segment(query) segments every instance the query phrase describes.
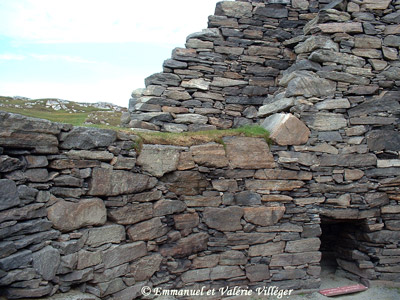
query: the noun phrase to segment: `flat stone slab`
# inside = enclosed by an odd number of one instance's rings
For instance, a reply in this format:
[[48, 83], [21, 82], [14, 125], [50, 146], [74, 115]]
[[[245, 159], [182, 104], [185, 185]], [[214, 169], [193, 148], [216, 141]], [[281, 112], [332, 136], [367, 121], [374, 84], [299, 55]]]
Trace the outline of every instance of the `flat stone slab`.
[[341, 295], [351, 294], [354, 293], [368, 290], [369, 289], [365, 286], [361, 284], [357, 284], [357, 285], [346, 286], [342, 287], [320, 290], [319, 293], [327, 297], [331, 297]]

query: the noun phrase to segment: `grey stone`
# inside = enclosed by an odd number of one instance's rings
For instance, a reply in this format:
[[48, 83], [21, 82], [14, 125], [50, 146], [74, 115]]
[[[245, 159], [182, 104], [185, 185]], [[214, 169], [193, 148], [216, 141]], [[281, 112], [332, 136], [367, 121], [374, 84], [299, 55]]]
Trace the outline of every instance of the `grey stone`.
[[396, 35], [389, 35], [385, 37], [384, 41], [384, 45], [389, 46], [396, 47], [400, 47], [400, 37]]
[[186, 80], [181, 83], [181, 86], [185, 88], [191, 89], [193, 88], [205, 91], [208, 90], [209, 90], [210, 82], [205, 80], [201, 78], [197, 78], [199, 79], [194, 79]]
[[27, 250], [23, 250], [23, 251], [18, 252], [7, 257], [0, 259], [0, 268], [3, 270], [7, 271], [15, 269], [26, 266], [32, 261], [32, 251]]
[[131, 204], [128, 204], [120, 208], [108, 209], [108, 218], [119, 224], [126, 225], [138, 223], [138, 222], [149, 219], [153, 217], [153, 205], [150, 203], [135, 203]]
[[215, 15], [219, 15], [237, 18], [250, 17], [252, 16], [252, 7], [251, 3], [245, 2], [218, 2], [216, 6], [215, 13]]
[[106, 161], [110, 161], [114, 158], [113, 154], [107, 151], [96, 151], [90, 150], [92, 151], [84, 150], [71, 150], [65, 153], [69, 158], [74, 159], [82, 159], [95, 160]]
[[174, 200], [161, 199], [154, 204], [154, 213], [153, 211], [154, 216], [162, 216], [176, 213], [180, 213], [186, 209], [186, 205], [184, 201]]
[[330, 99], [319, 102], [314, 106], [319, 110], [324, 110], [340, 109], [344, 108], [346, 109], [351, 107], [349, 100], [341, 98], [338, 99]]
[[38, 193], [38, 190], [27, 186], [25, 185], [19, 185], [17, 189], [19, 197], [24, 203], [25, 204], [35, 201], [36, 197]]
[[27, 288], [29, 289], [23, 288], [10, 288], [6, 289], [5, 294], [8, 300], [9, 299], [17, 299], [29, 297], [30, 298], [34, 298], [41, 297], [47, 295], [51, 293], [54, 287], [50, 284], [46, 284], [46, 285], [35, 288]]
[[28, 281], [34, 279], [36, 275], [36, 271], [32, 268], [26, 268], [22, 269], [18, 269], [9, 271], [6, 275], [0, 278], [0, 285], [5, 286], [7, 286], [17, 281]]
[[166, 173], [176, 170], [178, 164], [180, 152], [186, 148], [181, 147], [158, 145], [143, 145], [142, 149], [139, 156], [137, 160], [137, 164], [142, 166], [143, 170], [149, 173], [154, 176], [159, 177], [163, 176]]
[[180, 239], [176, 242], [171, 244], [166, 244], [160, 247], [160, 254], [165, 257], [171, 256], [174, 257], [187, 257], [193, 254], [207, 249], [207, 245], [209, 237], [207, 233], [203, 232], [200, 233], [192, 234], [184, 238]]
[[177, 75], [176, 74], [164, 73], [157, 73], [150, 76], [145, 79], [145, 83], [146, 87], [153, 85], [173, 86], [179, 86], [181, 82], [181, 78]]
[[261, 197], [259, 194], [248, 191], [242, 191], [244, 192], [237, 193], [235, 196], [235, 204], [240, 205], [246, 206], [259, 205], [261, 204]]
[[320, 165], [323, 166], [338, 166], [355, 167], [372, 166], [376, 166], [377, 160], [375, 154], [346, 154], [336, 155], [324, 154], [321, 156], [321, 160]]
[[90, 128], [80, 127], [74, 127], [71, 131], [66, 133], [62, 133], [60, 140], [63, 142], [60, 144], [60, 148], [65, 149], [80, 149], [87, 150], [96, 148], [101, 147], [107, 147], [111, 145], [116, 139], [116, 132], [111, 130], [103, 129]]
[[390, 67], [389, 69], [382, 72], [381, 74], [387, 78], [387, 79], [392, 80], [400, 80], [400, 68], [398, 67]]
[[102, 252], [100, 251], [88, 251], [81, 249], [77, 254], [77, 264], [76, 269], [80, 270], [83, 269], [101, 264], [102, 262]]
[[215, 28], [206, 28], [208, 29], [204, 29], [200, 32], [193, 33], [188, 36], [187, 36], [186, 40], [192, 39], [194, 38], [204, 40], [208, 40], [221, 39], [223, 38], [220, 33], [219, 29]]
[[350, 74], [344, 72], [328, 71], [318, 71], [317, 74], [322, 77], [328, 79], [335, 81], [347, 82], [352, 84], [367, 85], [370, 83], [370, 80], [367, 78]]
[[264, 264], [254, 264], [256, 265], [251, 265], [246, 267], [245, 272], [246, 270], [246, 276], [249, 280], [251, 282], [261, 282], [270, 278], [270, 274], [268, 266]]
[[9, 147], [23, 149], [33, 149], [32, 153], [40, 153], [49, 154], [58, 153], [58, 140], [56, 135], [58, 135], [63, 127], [67, 128], [69, 125], [63, 125], [58, 123], [54, 123], [46, 120], [32, 118], [5, 112], [0, 112], [0, 144], [4, 147]]
[[187, 63], [185, 62], [178, 61], [173, 59], [169, 59], [164, 61], [163, 66], [164, 67], [176, 69], [183, 69], [187, 68]]
[[311, 53], [308, 59], [312, 61], [318, 62], [321, 63], [327, 62], [331, 62], [340, 63], [338, 64], [353, 66], [358, 67], [362, 67], [366, 64], [364, 59], [357, 56], [339, 52], [337, 52], [330, 50], [320, 49]]
[[196, 171], [176, 171], [165, 175], [162, 179], [163, 182], [166, 182], [169, 190], [170, 191], [178, 195], [185, 195], [190, 196], [199, 195], [203, 191], [211, 184], [206, 180], [205, 176]]
[[271, 260], [270, 267], [285, 266], [292, 266], [315, 263], [319, 263], [321, 259], [321, 252], [315, 252], [308, 252], [289, 254], [281, 254], [273, 255]]
[[262, 122], [261, 126], [270, 132], [270, 138], [279, 145], [299, 145], [304, 144], [307, 142], [310, 135], [310, 131], [305, 124], [296, 117], [291, 114], [278, 113], [280, 114], [275, 114], [267, 118]]
[[131, 264], [130, 274], [132, 274], [136, 281], [142, 281], [147, 280], [151, 278], [155, 272], [159, 271], [160, 265], [162, 261], [163, 257], [159, 254], [153, 254], [153, 255], [141, 258], [140, 260]]
[[129, 264], [127, 263], [112, 268], [106, 269], [102, 272], [95, 272], [94, 275], [92, 282], [95, 283], [111, 281], [112, 279], [126, 275], [130, 271]]
[[245, 275], [243, 270], [240, 267], [236, 266], [218, 266], [211, 269], [211, 271], [210, 276], [211, 280], [229, 279], [231, 278], [240, 277]]
[[369, 115], [375, 113], [382, 112], [393, 113], [395, 114], [400, 112], [400, 105], [397, 99], [400, 95], [399, 92], [394, 91], [392, 92], [388, 92], [380, 98], [376, 99], [368, 100], [348, 110], [349, 117], [353, 117], [365, 115]]
[[247, 262], [247, 258], [244, 254], [244, 253], [240, 251], [228, 250], [228, 251], [221, 253], [219, 261], [220, 266], [221, 265], [245, 265]]
[[14, 243], [12, 242], [6, 241], [2, 241], [4, 242], [0, 242], [0, 259], [5, 257], [9, 256], [17, 251], [17, 249]]
[[302, 115], [302, 120], [306, 123], [308, 127], [318, 131], [326, 131], [337, 130], [343, 128], [347, 126], [347, 121], [342, 114], [330, 113], [323, 113], [319, 112], [311, 114], [309, 113]]
[[258, 7], [255, 12], [255, 16], [259, 16], [271, 18], [286, 18], [288, 15], [288, 11], [286, 7], [285, 9], [285, 6], [278, 4], [268, 4], [264, 6], [266, 7]]
[[118, 246], [114, 246], [107, 250], [103, 252], [103, 260], [105, 268], [107, 269], [127, 263], [133, 261], [138, 258], [145, 256], [147, 253], [146, 243], [142, 242], [136, 242]]
[[319, 35], [321, 36], [312, 36], [303, 42], [298, 44], [294, 49], [297, 54], [305, 53], [307, 52], [311, 52], [317, 49], [324, 49], [336, 51], [339, 51], [339, 47], [337, 43], [333, 42], [330, 37]]
[[286, 98], [284, 97], [280, 99], [276, 99], [275, 101], [271, 101], [271, 103], [269, 103], [260, 107], [257, 116], [260, 117], [264, 117], [274, 113], [279, 112], [286, 110], [294, 105], [294, 98]]
[[280, 85], [287, 86], [285, 94], [286, 97], [298, 96], [302, 96], [311, 97], [311, 96], [322, 97], [326, 96], [333, 95], [336, 89], [336, 83], [325, 79], [318, 76], [314, 73], [309, 71], [295, 71], [281, 78]]
[[248, 83], [247, 81], [241, 80], [232, 79], [221, 77], [214, 77], [214, 78], [211, 84], [212, 86], [223, 87], [229, 87], [236, 86], [247, 85]]
[[18, 205], [20, 204], [20, 199], [18, 194], [16, 185], [14, 181], [6, 179], [0, 179], [0, 190], [2, 191], [0, 194], [0, 210], [4, 210]]
[[264, 244], [256, 245], [250, 247], [249, 250], [249, 255], [250, 257], [263, 256], [269, 256], [282, 253], [285, 247], [285, 242], [281, 241], [283, 242], [275, 242], [277, 243], [272, 242]]
[[68, 202], [62, 199], [58, 201], [48, 209], [48, 218], [53, 224], [53, 226], [63, 232], [67, 232], [90, 225], [103, 225], [106, 221], [107, 218], [105, 205], [101, 199], [94, 198], [92, 199], [84, 199], [78, 202], [79, 203]]
[[196, 114], [180, 114], [178, 115], [177, 115], [174, 121], [179, 124], [206, 124], [208, 121], [208, 117], [202, 115]]
[[17, 158], [10, 157], [6, 155], [2, 155], [1, 157], [0, 155], [0, 173], [7, 173], [22, 168], [24, 164]]
[[232, 231], [241, 230], [242, 228], [240, 221], [244, 213], [242, 208], [238, 207], [230, 207], [226, 208], [207, 208], [204, 210], [203, 217], [204, 222], [210, 227], [222, 231]]
[[120, 170], [116, 170], [100, 168], [95, 168], [92, 172], [92, 176], [89, 182], [89, 188], [88, 195], [97, 196], [115, 196], [123, 194], [129, 194], [139, 192], [152, 188], [155, 184], [150, 177], [146, 175], [133, 173], [126, 171]]
[[288, 241], [285, 248], [285, 252], [294, 253], [301, 253], [306, 252], [315, 251], [319, 250], [321, 243], [320, 239], [318, 238], [308, 238], [299, 240], [292, 241]]
[[275, 224], [279, 222], [279, 221], [283, 216], [285, 212], [285, 207], [266, 207], [263, 206], [259, 207], [248, 207], [244, 208], [244, 219], [248, 222], [252, 223], [256, 225], [265, 226], [270, 226]]
[[[21, 249], [33, 244], [39, 244], [45, 241], [48, 241], [56, 239], [60, 236], [60, 232], [57, 230], [49, 230], [51, 231], [47, 231], [31, 234], [15, 241], [15, 246], [19, 249]], [[47, 214], [46, 211], [45, 214]]]
[[97, 247], [109, 243], [119, 243], [125, 240], [125, 235], [126, 235], [124, 226], [114, 224], [110, 225], [103, 226], [99, 228], [92, 228], [88, 230], [88, 235], [87, 239], [85, 243], [92, 247]]
[[151, 240], [155, 239], [164, 235], [168, 232], [167, 226], [162, 224], [161, 219], [158, 217], [136, 224], [128, 229], [127, 231], [129, 238], [133, 241], [138, 241], [145, 240], [143, 241]]
[[395, 151], [399, 151], [400, 149], [400, 133], [396, 131], [390, 130], [374, 130], [367, 133], [367, 142], [368, 146], [371, 151], [380, 151], [384, 150]]
[[200, 269], [190, 270], [182, 274], [181, 278], [183, 282], [188, 283], [205, 281], [210, 280], [210, 274], [211, 270], [207, 268], [203, 269]]
[[275, 167], [275, 163], [273, 157], [265, 140], [259, 138], [245, 137], [224, 137], [223, 140], [226, 146], [226, 154], [229, 161], [229, 166], [234, 169], [236, 168], [247, 169], [270, 168]]
[[396, 11], [396, 12], [391, 13], [384, 16], [382, 19], [384, 22], [391, 23], [399, 24], [400, 22], [400, 12]]
[[19, 222], [14, 225], [13, 224], [6, 227], [0, 228], [0, 239], [1, 239], [14, 234], [20, 234], [18, 235], [28, 234], [45, 231], [49, 230], [52, 226], [52, 222], [49, 221], [45, 219], [34, 219], [27, 221], [23, 222]]
[[33, 253], [32, 258], [33, 256], [33, 266], [37, 272], [41, 275], [44, 280], [50, 281], [54, 279], [57, 270], [60, 264], [60, 255], [59, 251], [50, 246], [48, 246], [37, 252]]

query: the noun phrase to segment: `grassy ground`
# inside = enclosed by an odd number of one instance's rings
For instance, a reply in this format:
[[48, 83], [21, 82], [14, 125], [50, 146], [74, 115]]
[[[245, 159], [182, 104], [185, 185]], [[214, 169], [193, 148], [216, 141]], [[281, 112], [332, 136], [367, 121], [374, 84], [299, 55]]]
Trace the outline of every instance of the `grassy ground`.
[[247, 126], [235, 129], [177, 133], [136, 131], [131, 129], [120, 127], [120, 120], [122, 112], [118, 112], [111, 110], [100, 109], [89, 105], [82, 105], [73, 101], [65, 102], [60, 101], [61, 109], [55, 109], [45, 104], [51, 99], [26, 100], [0, 96], [0, 110], [20, 114], [31, 117], [46, 119], [55, 122], [71, 124], [75, 126], [83, 126], [117, 130], [133, 133], [139, 137], [138, 142], [138, 147], [143, 144], [164, 144], [180, 146], [188, 146], [212, 142], [223, 143], [222, 137], [227, 136], [238, 136], [238, 135], [264, 138], [270, 144], [269, 133], [261, 127], [257, 126]]
[[100, 124], [118, 127], [120, 123], [121, 113], [110, 110], [102, 109], [88, 105], [84, 105], [74, 102], [62, 103], [63, 109], [56, 110], [50, 107], [46, 106], [47, 100], [55, 100], [53, 99], [46, 99], [28, 100], [16, 99], [9, 97], [0, 97], [0, 110], [6, 111], [8, 112], [21, 114], [26, 116], [45, 119], [55, 122], [71, 124], [75, 126], [85, 126], [88, 124]]

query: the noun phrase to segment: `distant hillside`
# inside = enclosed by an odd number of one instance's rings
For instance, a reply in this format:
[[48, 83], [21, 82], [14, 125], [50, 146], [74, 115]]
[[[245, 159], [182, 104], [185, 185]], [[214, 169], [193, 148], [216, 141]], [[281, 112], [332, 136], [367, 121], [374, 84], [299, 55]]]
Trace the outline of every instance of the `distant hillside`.
[[109, 103], [102, 102], [96, 103], [81, 103], [65, 100], [48, 98], [50, 99], [32, 99], [21, 97], [8, 97], [0, 96], [0, 110], [48, 120], [56, 122], [67, 123], [77, 126], [99, 125], [112, 126], [119, 126], [122, 112], [127, 111], [127, 108], [122, 107]]

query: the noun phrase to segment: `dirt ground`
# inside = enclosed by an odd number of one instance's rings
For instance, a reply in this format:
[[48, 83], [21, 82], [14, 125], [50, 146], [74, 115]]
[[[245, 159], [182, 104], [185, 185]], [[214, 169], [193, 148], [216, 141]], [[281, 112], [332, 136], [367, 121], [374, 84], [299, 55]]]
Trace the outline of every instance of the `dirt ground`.
[[[372, 286], [367, 290], [362, 292], [346, 295], [337, 296], [333, 297], [328, 297], [324, 296], [317, 292], [311, 294], [303, 295], [298, 295], [292, 296], [285, 298], [281, 298], [287, 300], [326, 300], [330, 299], [335, 300], [400, 300], [400, 288], [390, 288], [379, 286]], [[349, 279], [338, 276], [334, 268], [328, 268], [322, 270], [321, 277], [321, 289], [334, 288], [349, 285], [354, 285], [359, 283]]]

